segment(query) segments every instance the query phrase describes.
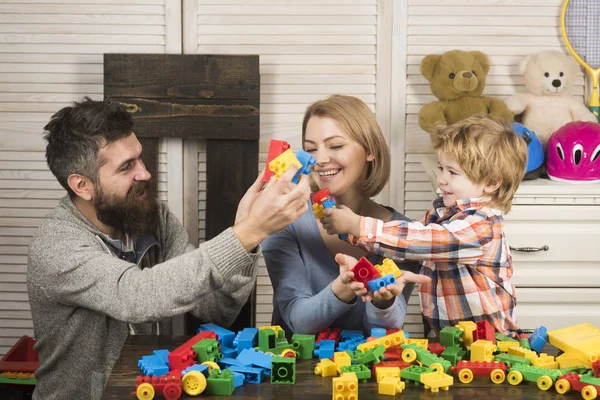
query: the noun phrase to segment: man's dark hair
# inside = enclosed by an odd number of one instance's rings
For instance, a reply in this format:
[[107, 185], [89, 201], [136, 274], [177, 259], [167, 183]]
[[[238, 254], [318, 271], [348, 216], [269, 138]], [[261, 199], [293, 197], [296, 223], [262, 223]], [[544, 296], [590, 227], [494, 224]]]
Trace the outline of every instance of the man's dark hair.
[[118, 102], [108, 99], [98, 102], [85, 96], [81, 102], [74, 102], [72, 107], [65, 107], [53, 115], [50, 121], [44, 128], [46, 132], [44, 138], [48, 143], [46, 150], [46, 159], [50, 170], [72, 198], [75, 194], [68, 184], [68, 177], [72, 174], [79, 174], [88, 178], [96, 184], [98, 170], [101, 165], [98, 155], [100, 148], [112, 142], [128, 137], [133, 131], [133, 117]]

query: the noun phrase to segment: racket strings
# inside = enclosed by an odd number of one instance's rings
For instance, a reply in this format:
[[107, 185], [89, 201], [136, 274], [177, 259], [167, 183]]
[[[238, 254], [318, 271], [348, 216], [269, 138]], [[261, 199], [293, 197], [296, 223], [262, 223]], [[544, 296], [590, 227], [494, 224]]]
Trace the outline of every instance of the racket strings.
[[565, 33], [570, 44], [573, 49], [588, 65], [594, 69], [600, 68], [600, 0], [570, 0], [566, 7], [565, 18]]

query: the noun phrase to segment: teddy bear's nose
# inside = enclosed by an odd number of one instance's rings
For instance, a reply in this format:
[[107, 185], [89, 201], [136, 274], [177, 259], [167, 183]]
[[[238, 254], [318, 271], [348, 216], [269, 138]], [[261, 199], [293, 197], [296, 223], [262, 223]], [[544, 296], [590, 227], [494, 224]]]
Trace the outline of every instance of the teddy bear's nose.
[[472, 73], [467, 71], [468, 72], [464, 72], [462, 75], [463, 77], [468, 79], [472, 77]]
[[561, 86], [561, 81], [559, 79], [555, 79], [552, 81], [552, 85], [557, 88]]

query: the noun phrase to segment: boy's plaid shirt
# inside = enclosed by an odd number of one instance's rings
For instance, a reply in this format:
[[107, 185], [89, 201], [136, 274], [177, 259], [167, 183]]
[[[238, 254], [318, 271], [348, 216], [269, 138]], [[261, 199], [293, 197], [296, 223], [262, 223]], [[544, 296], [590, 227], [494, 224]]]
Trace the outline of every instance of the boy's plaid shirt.
[[373, 253], [396, 260], [410, 259], [422, 261], [421, 273], [432, 278], [431, 284], [421, 285], [420, 292], [421, 305], [424, 318], [436, 332], [447, 326], [454, 326], [460, 321], [469, 320], [473, 321], [488, 320], [499, 332], [510, 333], [517, 330], [515, 307], [516, 299], [513, 286], [508, 282], [513, 273], [512, 258], [503, 231], [503, 218], [500, 211], [486, 206], [486, 198], [466, 199], [449, 208], [445, 207], [441, 197], [434, 201], [434, 208], [417, 221], [412, 222], [397, 220], [388, 222], [366, 217], [361, 218], [360, 238], [349, 235], [349, 241]]

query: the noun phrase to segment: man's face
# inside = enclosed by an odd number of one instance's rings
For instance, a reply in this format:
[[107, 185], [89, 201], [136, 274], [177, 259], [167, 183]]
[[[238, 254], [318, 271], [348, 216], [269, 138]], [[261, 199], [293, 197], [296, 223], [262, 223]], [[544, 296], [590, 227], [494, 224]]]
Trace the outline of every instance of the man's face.
[[98, 219], [105, 224], [129, 234], [146, 234], [153, 233], [158, 225], [158, 204], [154, 194], [150, 192], [150, 184], [151, 175], [146, 169], [141, 159], [142, 147], [134, 133], [127, 137], [111, 143], [101, 148], [99, 152], [99, 156], [102, 163], [98, 171], [97, 181], [94, 186], [94, 196], [93, 200]]

